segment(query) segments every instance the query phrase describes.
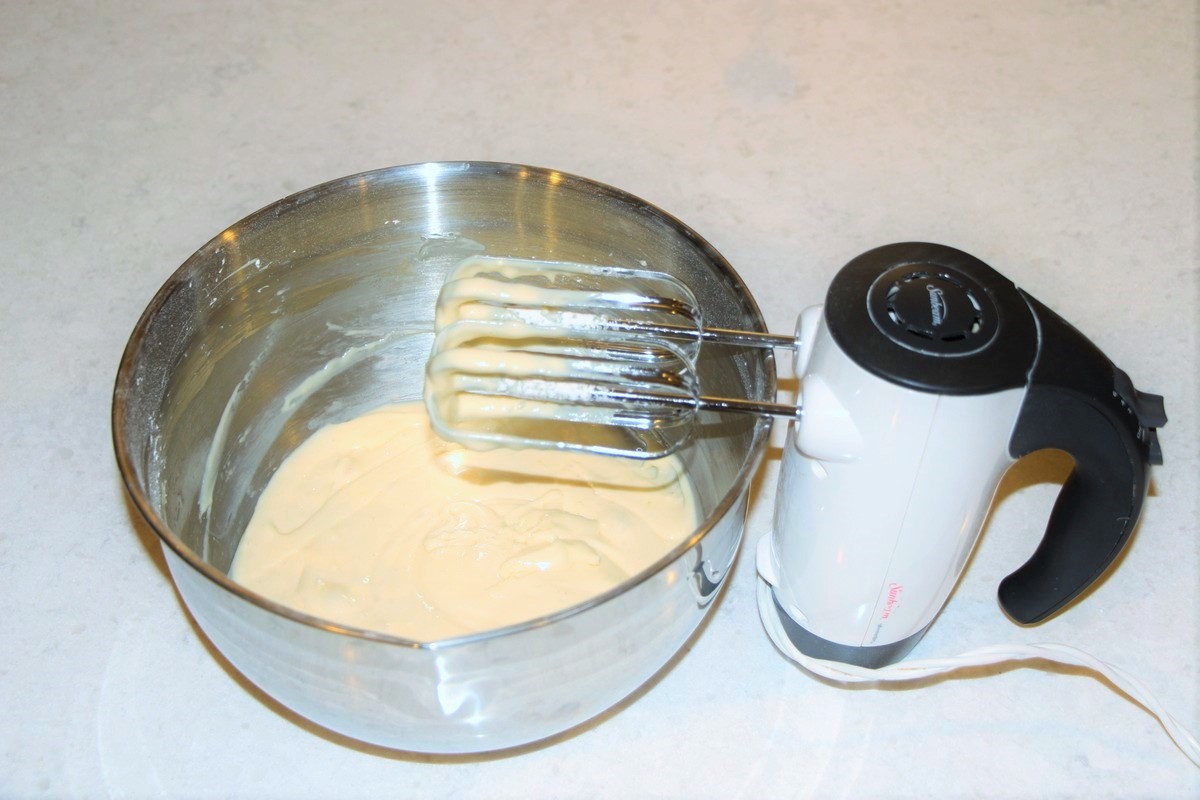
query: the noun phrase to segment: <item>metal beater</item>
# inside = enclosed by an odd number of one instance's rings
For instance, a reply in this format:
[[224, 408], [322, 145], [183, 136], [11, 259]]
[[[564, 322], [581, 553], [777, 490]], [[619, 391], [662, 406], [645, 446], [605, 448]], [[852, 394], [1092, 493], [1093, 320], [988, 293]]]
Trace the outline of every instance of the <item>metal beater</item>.
[[768, 348], [797, 348], [797, 337], [706, 327], [692, 291], [672, 276], [650, 271], [559, 262], [477, 256], [464, 260], [449, 275], [438, 298], [435, 343], [427, 368], [426, 404], [438, 435], [471, 446], [489, 445], [580, 450], [638, 458], [658, 458], [674, 452], [688, 442], [696, 413], [706, 410], [794, 418], [801, 412], [798, 406], [706, 395], [698, 383], [696, 362], [702, 343]]

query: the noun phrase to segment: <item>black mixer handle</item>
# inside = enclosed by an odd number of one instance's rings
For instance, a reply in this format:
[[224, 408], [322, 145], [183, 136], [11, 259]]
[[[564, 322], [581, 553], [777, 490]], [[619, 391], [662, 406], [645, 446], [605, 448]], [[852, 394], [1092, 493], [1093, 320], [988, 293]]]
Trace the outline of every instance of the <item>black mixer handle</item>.
[[1162, 397], [1137, 391], [1128, 377], [1079, 331], [1035, 299], [1021, 292], [1038, 325], [1038, 355], [1029, 376], [1028, 388], [1008, 448], [1014, 459], [1045, 447], [1063, 450], [1075, 459], [1074, 469], [1061, 489], [1042, 540], [1030, 559], [1000, 583], [998, 594], [1002, 607], [1017, 622], [1028, 624], [1039, 622], [1061, 609], [1100, 577], [1126, 544], [1137, 520], [1147, 487], [1148, 465], [1163, 463], [1156, 430], [1167, 422]]

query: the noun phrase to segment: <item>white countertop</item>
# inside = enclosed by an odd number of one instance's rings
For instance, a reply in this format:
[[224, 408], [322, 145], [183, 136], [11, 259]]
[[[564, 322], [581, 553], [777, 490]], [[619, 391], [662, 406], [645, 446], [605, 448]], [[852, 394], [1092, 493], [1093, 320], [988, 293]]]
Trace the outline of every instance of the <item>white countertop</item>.
[[624, 187], [680, 217], [712, 242], [744, 275], [774, 328], [785, 332], [841, 265], [870, 246], [908, 238], [947, 242], [985, 259], [1076, 324], [1147, 390], [1165, 394], [1170, 423], [1160, 435], [1165, 453], [1133, 543], [1113, 574], [1066, 613], [1034, 629], [1013, 626], [996, 605], [995, 584], [1033, 552], [1067, 463], [1040, 455], [1011, 471], [963, 582], [914, 656], [947, 655], [987, 643], [1057, 641], [1076, 645], [1137, 675], [1189, 728], [1200, 731], [1200, 439], [1198, 435], [1197, 14], [1194, 3], [1015, 2], [521, 3], [6, 3], [0, 6], [0, 236], [3, 269], [0, 412], [0, 797], [278, 796], [709, 797], [1198, 797], [1200, 775], [1147, 712], [1082, 670], [991, 668], [910, 688], [846, 689], [815, 680], [780, 657], [761, 630], [754, 602], [753, 542], [769, 530], [778, 450], [761, 471], [738, 568], [709, 622], [672, 667], [621, 707], [565, 737], [500, 757], [442, 758], [377, 751], [316, 730], [254, 691], [204, 641], [179, 604], [154, 538], [126, 502], [111, 450], [108, 414], [112, 381], [128, 332], [157, 288], [194, 249], [244, 214], [302, 187], [366, 169], [425, 160], [493, 159], [551, 167]]

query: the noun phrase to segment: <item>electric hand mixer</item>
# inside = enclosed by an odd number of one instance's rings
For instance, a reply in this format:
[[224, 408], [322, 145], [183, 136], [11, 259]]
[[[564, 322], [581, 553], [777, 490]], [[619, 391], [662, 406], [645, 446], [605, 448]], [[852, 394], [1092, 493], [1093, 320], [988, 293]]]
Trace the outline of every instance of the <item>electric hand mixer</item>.
[[[795, 337], [705, 328], [691, 291], [670, 276], [642, 270], [480, 257], [466, 260], [451, 274], [439, 298], [438, 333], [427, 370], [426, 403], [438, 434], [474, 446], [502, 445], [578, 449], [643, 458], [665, 455], [685, 444], [700, 410], [793, 417], [783, 458], [773, 534], [759, 545], [759, 572], [771, 589], [763, 620], [806, 656], [872, 668], [898, 661], [916, 644], [946, 601], [974, 545], [999, 479], [1014, 460], [1043, 447], [1063, 449], [1076, 459], [1034, 556], [999, 584], [1000, 605], [1018, 623], [1036, 623], [1067, 605], [1106, 570], [1129, 539], [1146, 492], [1148, 465], [1162, 463], [1155, 429], [1167, 423], [1161, 396], [1143, 393], [1082, 334], [989, 266], [964, 252], [935, 244], [907, 243], [879, 247], [852, 260], [833, 279], [824, 304], [802, 312]], [[794, 348], [804, 407], [705, 396], [696, 376], [696, 359], [705, 342]]]

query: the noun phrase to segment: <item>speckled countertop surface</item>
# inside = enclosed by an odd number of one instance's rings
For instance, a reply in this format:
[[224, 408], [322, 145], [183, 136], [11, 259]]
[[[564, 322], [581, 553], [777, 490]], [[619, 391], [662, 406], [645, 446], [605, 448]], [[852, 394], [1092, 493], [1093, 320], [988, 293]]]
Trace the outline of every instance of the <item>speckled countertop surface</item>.
[[527, 797], [1198, 797], [1200, 775], [1143, 709], [1084, 672], [1012, 667], [900, 689], [843, 689], [811, 679], [774, 651], [756, 619], [752, 544], [769, 529], [779, 453], [767, 460], [756, 487], [742, 559], [709, 623], [677, 662], [630, 702], [556, 741], [499, 757], [435, 758], [377, 751], [318, 731], [259, 695], [204, 643], [177, 599], [153, 537], [127, 505], [112, 456], [108, 417], [112, 380], [125, 338], [153, 292], [194, 249], [246, 213], [305, 186], [374, 167], [429, 160], [502, 160], [557, 168], [626, 188], [685, 220], [727, 256], [754, 290], [772, 327], [786, 331], [847, 259], [881, 242], [919, 238], [954, 244], [993, 264], [1080, 327], [1144, 388], [1165, 394], [1171, 419], [1142, 523], [1120, 567], [1079, 605], [1035, 630], [1014, 627], [995, 604], [995, 584], [1032, 552], [1067, 464], [1041, 455], [1011, 471], [965, 578], [915, 655], [946, 655], [985, 643], [1051, 640], [1077, 645], [1138, 675], [1187, 726], [1200, 729], [1200, 471], [1198, 467], [1197, 7], [1187, 2], [913, 2], [531, 3], [234, 3], [6, 2], [0, 6], [0, 329], [0, 795], [5, 797], [464, 796]]

